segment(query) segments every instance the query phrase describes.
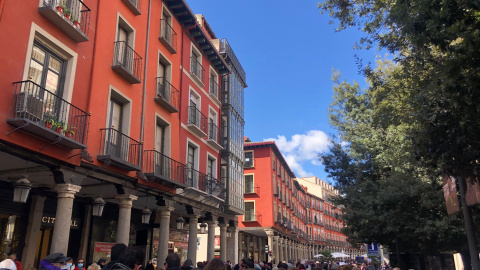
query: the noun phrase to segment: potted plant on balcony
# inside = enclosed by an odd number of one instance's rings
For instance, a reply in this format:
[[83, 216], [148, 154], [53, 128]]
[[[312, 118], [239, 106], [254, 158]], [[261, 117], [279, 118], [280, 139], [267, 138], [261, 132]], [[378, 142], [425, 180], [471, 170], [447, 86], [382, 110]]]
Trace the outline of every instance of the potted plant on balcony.
[[78, 18], [72, 16], [72, 23], [73, 23], [75, 27], [79, 29], [80, 28], [80, 24]]
[[54, 129], [57, 133], [61, 133], [64, 130], [66, 129], [65, 123], [63, 121], [59, 121], [58, 122], [57, 121], [53, 127]]
[[65, 14], [64, 15], [67, 20], [71, 20], [71, 11], [67, 8], [64, 9]]
[[52, 129], [56, 124], [56, 120], [54, 116], [49, 115], [45, 117], [44, 122], [46, 128]]
[[75, 134], [76, 127], [71, 125], [72, 126], [68, 126], [70, 127], [64, 129], [65, 136], [69, 138], [73, 138]]
[[56, 9], [59, 13], [63, 15], [64, 14], [65, 6], [63, 4], [59, 4], [56, 8]]

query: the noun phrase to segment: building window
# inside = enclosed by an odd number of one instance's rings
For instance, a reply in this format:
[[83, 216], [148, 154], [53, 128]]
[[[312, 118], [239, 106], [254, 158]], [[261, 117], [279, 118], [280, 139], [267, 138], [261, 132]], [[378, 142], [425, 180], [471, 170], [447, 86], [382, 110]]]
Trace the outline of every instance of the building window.
[[244, 221], [255, 221], [255, 204], [252, 200], [251, 202], [245, 202], [244, 205], [245, 212], [244, 217]]
[[197, 149], [194, 145], [188, 144], [187, 155], [187, 184], [195, 188], [198, 188], [198, 173], [195, 169], [197, 165], [196, 157], [197, 153]]
[[215, 159], [214, 159], [209, 156], [207, 160], [207, 175], [211, 177], [215, 177], [216, 176], [215, 169]]
[[244, 155], [245, 159], [244, 163], [245, 161], [244, 167], [246, 168], [250, 168], [254, 166], [253, 157], [254, 159], [253, 152], [254, 151], [248, 151], [250, 152], [245, 152]]
[[277, 219], [277, 205], [275, 201], [273, 202], [274, 216], [274, 220], [276, 223]]
[[275, 172], [276, 169], [276, 165], [275, 156], [273, 156], [272, 159], [272, 167]]
[[245, 194], [250, 194], [255, 193], [254, 190], [254, 179], [253, 175], [245, 175], [244, 178], [244, 184]]

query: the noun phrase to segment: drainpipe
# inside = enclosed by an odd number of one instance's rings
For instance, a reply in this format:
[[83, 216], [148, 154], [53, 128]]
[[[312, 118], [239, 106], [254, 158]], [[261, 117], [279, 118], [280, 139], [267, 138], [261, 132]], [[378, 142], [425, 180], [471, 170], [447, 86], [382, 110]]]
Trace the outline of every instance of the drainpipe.
[[90, 115], [91, 111], [90, 110], [91, 108], [91, 103], [93, 88], [92, 90], [93, 84], [94, 69], [95, 67], [94, 63], [96, 60], [96, 45], [98, 29], [99, 9], [100, 5], [100, 1], [97, 1], [97, 7], [96, 11], [95, 31], [93, 45], [93, 50], [91, 68], [89, 86], [88, 100], [87, 107], [87, 111]]
[[150, 28], [151, 10], [151, 0], [149, 0], [148, 14], [147, 23], [147, 30], [145, 50], [144, 76], [143, 89], [142, 111], [141, 117], [140, 138], [140, 142], [142, 143], [141, 152], [139, 156], [139, 161], [140, 167], [142, 164], [143, 149], [144, 137], [145, 114], [146, 93], [147, 85], [147, 69], [148, 65], [149, 45]]

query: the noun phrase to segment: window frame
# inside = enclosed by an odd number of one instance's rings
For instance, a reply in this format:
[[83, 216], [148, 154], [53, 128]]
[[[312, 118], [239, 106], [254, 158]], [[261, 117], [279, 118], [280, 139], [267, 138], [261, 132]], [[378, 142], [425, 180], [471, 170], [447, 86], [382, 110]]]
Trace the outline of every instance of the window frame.
[[[248, 151], [244, 151], [244, 168], [254, 168], [254, 151], [252, 150]], [[251, 153], [251, 157], [252, 161], [251, 162], [251, 166], [247, 166], [247, 164], [246, 157], [247, 153]]]

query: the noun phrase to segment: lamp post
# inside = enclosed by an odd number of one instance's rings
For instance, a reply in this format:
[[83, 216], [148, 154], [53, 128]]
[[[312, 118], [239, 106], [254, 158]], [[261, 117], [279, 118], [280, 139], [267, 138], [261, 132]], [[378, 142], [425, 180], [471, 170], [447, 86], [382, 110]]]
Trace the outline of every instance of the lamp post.
[[207, 225], [206, 223], [201, 223], [200, 228], [200, 232], [201, 234], [205, 234], [206, 233], [206, 229]]
[[145, 207], [142, 212], [142, 223], [145, 224], [149, 224], [150, 220], [150, 217], [152, 213], [151, 210], [146, 207]]
[[14, 185], [14, 192], [13, 201], [15, 202], [26, 203], [28, 198], [29, 193], [31, 189], [31, 184], [26, 177], [28, 176], [22, 176], [22, 178], [17, 181]]
[[180, 217], [176, 219], [176, 226], [177, 230], [183, 230], [184, 224], [185, 224], [185, 220], [181, 217]]
[[95, 216], [102, 216], [103, 211], [105, 204], [105, 202], [100, 196], [93, 201], [93, 210], [92, 215]]

